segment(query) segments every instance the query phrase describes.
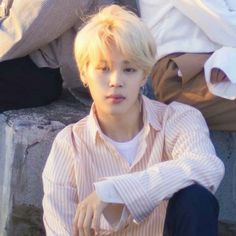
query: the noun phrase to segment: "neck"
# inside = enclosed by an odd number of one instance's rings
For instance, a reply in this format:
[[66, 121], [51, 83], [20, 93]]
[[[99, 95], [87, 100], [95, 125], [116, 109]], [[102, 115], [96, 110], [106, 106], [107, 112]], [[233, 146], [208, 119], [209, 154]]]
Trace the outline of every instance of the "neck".
[[123, 115], [117, 116], [108, 115], [104, 116], [98, 116], [97, 118], [102, 131], [106, 135], [112, 139], [119, 142], [123, 142], [131, 140], [142, 128], [143, 126], [143, 121], [142, 110], [141, 112], [140, 107], [138, 104], [137, 108], [132, 111], [130, 111], [128, 117]]

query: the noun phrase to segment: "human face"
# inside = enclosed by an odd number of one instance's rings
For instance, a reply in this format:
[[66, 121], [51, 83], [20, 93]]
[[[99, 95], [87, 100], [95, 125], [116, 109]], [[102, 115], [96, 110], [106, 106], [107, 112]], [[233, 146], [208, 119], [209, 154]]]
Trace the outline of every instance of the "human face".
[[110, 115], [114, 116], [127, 115], [132, 112], [136, 109], [140, 109], [138, 96], [141, 87], [145, 84], [146, 80], [145, 76], [144, 71], [136, 66], [131, 62], [126, 59], [114, 46], [108, 52], [108, 54], [100, 58], [99, 60], [90, 62], [87, 69], [86, 73], [83, 75], [82, 80], [87, 83], [92, 97], [95, 105], [98, 116]]

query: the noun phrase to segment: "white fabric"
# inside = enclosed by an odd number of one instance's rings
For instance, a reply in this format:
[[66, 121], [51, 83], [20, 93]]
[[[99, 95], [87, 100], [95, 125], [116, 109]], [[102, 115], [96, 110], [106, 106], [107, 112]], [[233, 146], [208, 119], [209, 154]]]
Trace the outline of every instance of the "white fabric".
[[110, 143], [114, 145], [118, 152], [128, 161], [129, 165], [131, 165], [133, 163], [134, 159], [135, 158], [139, 143], [139, 139], [142, 131], [142, 129], [134, 138], [126, 142], [118, 142], [112, 139], [107, 136], [106, 137]]
[[[149, 27], [153, 34], [157, 44], [157, 60], [169, 54], [178, 52], [191, 53], [196, 53], [213, 52], [219, 50], [224, 46], [233, 48], [230, 50], [221, 50], [218, 56], [221, 57], [220, 61], [224, 63], [220, 68], [228, 75], [230, 80], [233, 81], [235, 77], [235, 52], [234, 48], [236, 47], [236, 0], [174, 0], [170, 1], [164, 0], [159, 0], [155, 1], [151, 0], [139, 0], [141, 16], [144, 21]], [[219, 83], [219, 85], [210, 85], [209, 71], [214, 67], [219, 67], [218, 60], [214, 55], [207, 64], [206, 62], [205, 69], [208, 70], [206, 80], [210, 91], [215, 95], [230, 99], [235, 99], [236, 95], [235, 86], [230, 83]], [[233, 58], [233, 60], [228, 60], [228, 58]]]
[[[236, 48], [226, 47], [222, 47], [222, 48], [216, 51], [208, 60], [205, 64], [205, 76], [208, 87], [211, 92], [212, 93], [218, 96], [220, 96], [224, 98], [232, 100], [236, 99]], [[218, 68], [225, 72], [226, 75], [229, 79], [229, 81], [222, 82], [214, 84], [211, 83], [210, 79], [211, 69], [214, 68]]]

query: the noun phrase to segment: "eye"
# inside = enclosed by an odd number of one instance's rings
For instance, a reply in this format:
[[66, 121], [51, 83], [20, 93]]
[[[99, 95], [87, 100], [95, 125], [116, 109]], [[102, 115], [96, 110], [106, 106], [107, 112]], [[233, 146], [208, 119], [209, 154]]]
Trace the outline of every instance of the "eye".
[[123, 70], [128, 73], [136, 72], [136, 69], [132, 67], [128, 67]]
[[96, 70], [104, 72], [108, 72], [110, 70], [108, 66], [98, 66], [97, 65]]

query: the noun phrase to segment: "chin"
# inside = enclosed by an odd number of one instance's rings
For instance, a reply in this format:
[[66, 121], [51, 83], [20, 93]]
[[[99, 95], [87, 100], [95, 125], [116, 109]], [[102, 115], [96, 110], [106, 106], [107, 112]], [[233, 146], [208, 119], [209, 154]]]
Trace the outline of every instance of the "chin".
[[124, 109], [125, 108], [119, 107], [121, 108], [117, 107], [114, 107], [116, 108], [112, 108], [108, 110], [107, 109], [107, 113], [110, 115], [115, 116], [124, 115], [122, 114], [126, 113]]

